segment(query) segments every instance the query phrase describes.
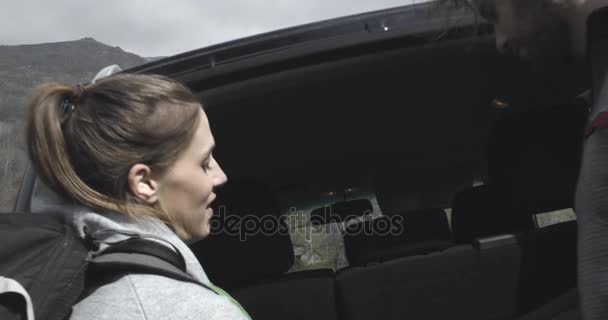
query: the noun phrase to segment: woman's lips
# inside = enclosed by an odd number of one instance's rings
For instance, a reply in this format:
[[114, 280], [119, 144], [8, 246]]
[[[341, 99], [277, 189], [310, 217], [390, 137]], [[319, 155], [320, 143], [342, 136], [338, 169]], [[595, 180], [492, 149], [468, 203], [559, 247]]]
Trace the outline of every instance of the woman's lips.
[[212, 208], [211, 207], [211, 203], [216, 199], [216, 195], [212, 193], [209, 198], [210, 200], [206, 203], [205, 208], [206, 209]]

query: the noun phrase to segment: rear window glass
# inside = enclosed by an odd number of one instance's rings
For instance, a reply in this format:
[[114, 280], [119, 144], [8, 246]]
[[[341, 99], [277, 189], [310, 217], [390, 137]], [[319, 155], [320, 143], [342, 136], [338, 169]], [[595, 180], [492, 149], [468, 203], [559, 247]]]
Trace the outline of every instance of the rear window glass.
[[[342, 192], [336, 192], [330, 191], [319, 194], [313, 199], [292, 199], [288, 201], [283, 199], [283, 211], [290, 230], [290, 236], [294, 247], [295, 263], [289, 272], [318, 269], [329, 269], [336, 270], [349, 266], [345, 255], [342, 231], [346, 226], [347, 222], [333, 222], [321, 225], [313, 225], [310, 218], [313, 210], [331, 205], [338, 202], [362, 199], [370, 200], [372, 207], [371, 217], [381, 216], [381, 212], [374, 192], [354, 188], [350, 188]], [[359, 222], [363, 218], [355, 218], [347, 223]]]

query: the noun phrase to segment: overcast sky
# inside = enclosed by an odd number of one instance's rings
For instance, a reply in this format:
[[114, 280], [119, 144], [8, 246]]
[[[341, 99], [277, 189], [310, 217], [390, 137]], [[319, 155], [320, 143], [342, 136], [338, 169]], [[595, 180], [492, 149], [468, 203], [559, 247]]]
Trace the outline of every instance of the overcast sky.
[[6, 0], [0, 8], [0, 45], [28, 44], [74, 40], [86, 37], [91, 37], [99, 41], [145, 57], [167, 56], [246, 36], [325, 19], [369, 11], [428, 1], [429, 0], [96, 0], [22, 0], [12, 1]]

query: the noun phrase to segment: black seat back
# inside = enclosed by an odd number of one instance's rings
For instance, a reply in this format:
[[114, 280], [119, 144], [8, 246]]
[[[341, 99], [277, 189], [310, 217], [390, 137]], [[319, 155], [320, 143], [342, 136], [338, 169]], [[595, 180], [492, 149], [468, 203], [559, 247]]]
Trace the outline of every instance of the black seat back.
[[450, 228], [445, 213], [442, 209], [427, 209], [408, 213], [401, 215], [384, 216], [372, 220], [368, 220], [348, 226], [344, 233], [344, 246], [346, 255], [351, 265], [363, 265], [374, 262], [379, 262], [401, 257], [417, 255], [445, 249], [452, 245]]
[[315, 270], [289, 274], [278, 279], [231, 291], [233, 296], [249, 313], [253, 319], [280, 319], [307, 320], [311, 319], [328, 320], [334, 320], [338, 317], [337, 313], [335, 291], [335, 274], [330, 270]]
[[550, 107], [542, 107], [530, 111], [511, 114], [497, 121], [491, 133], [488, 151], [488, 167], [489, 183], [494, 190], [495, 196], [502, 206], [520, 214], [530, 215], [535, 213], [573, 207], [574, 195], [580, 164], [584, 127], [589, 112], [583, 100], [576, 100], [571, 103]]
[[477, 238], [481, 238], [500, 234], [509, 233], [519, 230], [532, 229], [532, 218], [526, 215], [520, 215], [514, 214], [509, 210], [501, 206], [493, 193], [493, 189], [489, 186], [484, 185], [477, 187], [464, 190], [455, 195], [452, 205], [452, 231], [455, 242], [460, 244], [471, 243]]
[[571, 221], [553, 225], [524, 234], [519, 237], [520, 245], [522, 249], [522, 264], [518, 287], [519, 289], [518, 310], [520, 314], [529, 312], [549, 302], [577, 285], [577, 221]]
[[[211, 234], [203, 240], [190, 245], [192, 249], [210, 278], [219, 286], [228, 289], [245, 286], [261, 281], [278, 277], [287, 272], [294, 263], [294, 254], [291, 240], [286, 223], [281, 217], [278, 207], [270, 190], [264, 185], [254, 181], [234, 179], [217, 193], [217, 197], [214, 203], [214, 215], [211, 221]], [[246, 265], [246, 272], [242, 271]]]
[[488, 151], [488, 173], [489, 181], [487, 185], [463, 191], [455, 196], [453, 200], [452, 224], [455, 240], [459, 243], [467, 243], [478, 237], [482, 237], [504, 233], [522, 232], [534, 228], [532, 214], [573, 207], [574, 193], [580, 162], [583, 128], [588, 112], [583, 103], [577, 100], [571, 103], [548, 108], [544, 107], [529, 111], [510, 114], [497, 121], [490, 135]]
[[375, 265], [348, 268], [337, 273], [337, 295], [341, 318], [354, 320], [363, 319], [417, 319], [421, 320], [458, 319], [480, 319], [479, 298], [480, 274], [476, 249], [471, 246], [459, 246], [440, 252], [397, 259]]
[[485, 319], [511, 319], [516, 316], [525, 314], [540, 307], [568, 291], [576, 286], [576, 222], [567, 222], [520, 234], [508, 234], [484, 238], [476, 239], [474, 245], [479, 250], [479, 254], [482, 282], [482, 310]]

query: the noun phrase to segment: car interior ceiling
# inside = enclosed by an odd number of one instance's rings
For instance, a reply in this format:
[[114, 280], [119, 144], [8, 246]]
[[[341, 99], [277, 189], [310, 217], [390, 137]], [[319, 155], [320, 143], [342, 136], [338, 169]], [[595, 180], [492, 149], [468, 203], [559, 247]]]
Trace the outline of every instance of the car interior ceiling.
[[[422, 46], [397, 48], [308, 65], [269, 74], [249, 75], [238, 82], [198, 92], [205, 105], [217, 143], [216, 157], [230, 176], [251, 178], [264, 182], [275, 190], [297, 185], [304, 185], [319, 191], [338, 190], [353, 186], [363, 186], [373, 190], [386, 183], [398, 183], [403, 190], [449, 192], [472, 184], [475, 179], [486, 180], [488, 136], [494, 121], [508, 114], [563, 103], [570, 100], [588, 86], [584, 74], [575, 64], [558, 74], [556, 69], [540, 72], [522, 63], [497, 54], [491, 37], [480, 36], [461, 40], [437, 41]], [[506, 109], [496, 108], [495, 99], [508, 104]], [[439, 199], [438, 205], [447, 205], [451, 199]]]

